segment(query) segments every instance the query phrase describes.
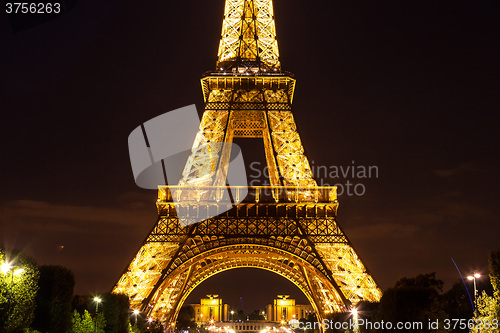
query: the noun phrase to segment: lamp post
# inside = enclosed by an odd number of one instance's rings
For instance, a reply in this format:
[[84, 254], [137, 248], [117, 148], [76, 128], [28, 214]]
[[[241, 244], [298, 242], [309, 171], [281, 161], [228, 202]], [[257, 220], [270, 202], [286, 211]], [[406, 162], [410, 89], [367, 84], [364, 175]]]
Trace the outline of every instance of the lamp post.
[[467, 276], [468, 280], [473, 281], [474, 287], [474, 313], [477, 317], [477, 292], [476, 279], [480, 278], [482, 276], [475, 271], [473, 275]]
[[96, 304], [96, 310], [95, 327], [95, 333], [97, 333], [97, 321], [98, 307], [102, 300], [102, 299], [98, 297], [94, 297], [94, 299], [93, 299]]
[[231, 312], [231, 321], [235, 322], [234, 321], [234, 310], [231, 310], [230, 314]]
[[357, 333], [359, 332], [358, 321], [358, 312], [356, 308], [352, 308], [351, 313], [353, 317], [354, 325], [354, 332]]
[[140, 312], [140, 311], [136, 309], [136, 310], [133, 311], [133, 313], [135, 317], [135, 324], [133, 325], [137, 326], [137, 317]]
[[14, 276], [18, 276], [24, 272], [24, 268], [17, 268], [16, 270], [16, 267], [9, 263], [6, 262], [1, 265], [0, 269], [6, 276], [9, 272], [11, 275], [11, 279], [9, 287], [8, 311], [7, 315], [6, 330], [6, 331], [10, 333], [10, 319], [12, 304], [12, 297], [13, 291], [12, 291], [14, 283]]

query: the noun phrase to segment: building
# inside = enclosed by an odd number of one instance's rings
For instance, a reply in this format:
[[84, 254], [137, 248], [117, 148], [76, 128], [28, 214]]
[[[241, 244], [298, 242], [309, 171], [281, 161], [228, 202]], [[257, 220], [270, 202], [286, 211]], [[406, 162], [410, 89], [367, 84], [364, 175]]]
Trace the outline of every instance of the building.
[[228, 310], [228, 305], [223, 303], [222, 299], [217, 295], [207, 295], [207, 298], [200, 299], [200, 304], [188, 304], [194, 309], [195, 315], [194, 320], [198, 326], [209, 326], [213, 328], [212, 330], [221, 331], [233, 330], [236, 332], [252, 332], [273, 329], [273, 327], [279, 328], [282, 323], [288, 323], [294, 319], [299, 320], [315, 313], [311, 304], [305, 305], [296, 304], [295, 299], [290, 299], [288, 295], [279, 295], [273, 301], [273, 303], [268, 305], [263, 313], [265, 320], [249, 321], [240, 322], [234, 321]]
[[264, 320], [253, 320], [251, 321], [222, 322], [211, 324], [208, 328], [209, 331], [213, 333], [252, 333], [275, 333], [283, 332], [283, 330], [280, 323], [266, 321]]
[[207, 295], [207, 298], [200, 299], [200, 304], [189, 304], [189, 306], [193, 307], [195, 314], [195, 322], [199, 325], [203, 325], [207, 323], [211, 323], [224, 321], [228, 321], [228, 305], [223, 303], [221, 298], [218, 298], [218, 295]]
[[307, 316], [314, 313], [314, 308], [310, 305], [301, 305], [295, 304], [295, 299], [289, 299], [289, 295], [278, 295], [276, 299], [273, 300], [273, 304], [269, 304], [267, 307], [267, 320], [274, 322], [280, 322], [284, 321], [288, 323], [292, 319], [300, 320], [302, 318], [307, 318]]

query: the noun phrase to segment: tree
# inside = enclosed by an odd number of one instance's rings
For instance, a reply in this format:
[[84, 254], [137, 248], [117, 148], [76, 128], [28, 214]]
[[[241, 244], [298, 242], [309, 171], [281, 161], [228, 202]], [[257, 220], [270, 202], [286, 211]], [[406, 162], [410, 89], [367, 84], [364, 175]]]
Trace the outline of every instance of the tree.
[[85, 310], [90, 311], [90, 305], [89, 296], [74, 295], [72, 303], [72, 309], [78, 311], [78, 313], [83, 313]]
[[128, 326], [129, 322], [129, 299], [126, 295], [120, 294], [116, 294], [106, 293], [101, 296], [102, 300], [102, 306], [99, 307], [104, 315], [106, 322], [106, 333], [127, 333], [129, 330]]
[[193, 307], [191, 306], [184, 306], [180, 309], [179, 314], [177, 320], [176, 328], [180, 330], [196, 329], [195, 316], [195, 311]]
[[[349, 323], [353, 320], [352, 315], [348, 312], [340, 312], [338, 313], [331, 313], [327, 314], [326, 318], [329, 323], [335, 323], [335, 326], [332, 325], [327, 332], [338, 333], [347, 333], [351, 331], [342, 328], [345, 322], [345, 327], [349, 327]], [[302, 332], [307, 332], [311, 331], [308, 327], [314, 328], [314, 324], [316, 321], [316, 317], [310, 314], [306, 318], [302, 318], [298, 321], [302, 324], [299, 325], [303, 328]]]
[[0, 249], [0, 326], [3, 332], [19, 332], [29, 327], [32, 321], [35, 308], [35, 299], [38, 288], [38, 283], [39, 273], [35, 261], [19, 251], [8, 251]]
[[[473, 314], [473, 310], [466, 288], [461, 279], [453, 285], [451, 289], [444, 293], [440, 298], [440, 303], [442, 308], [447, 315], [447, 318], [452, 319], [462, 319], [467, 320], [471, 319]], [[454, 328], [456, 329], [449, 331], [452, 332], [465, 332], [459, 328]]]
[[[497, 321], [495, 326], [494, 324], [494, 320], [499, 320], [496, 314], [499, 304], [498, 300], [495, 298], [487, 295], [487, 294], [484, 290], [480, 297], [478, 297], [476, 304], [476, 308], [477, 314], [474, 319], [475, 319], [475, 327], [469, 331], [472, 333], [480, 333], [484, 332], [493, 333], [500, 333], [498, 326], [500, 322]], [[496, 329], [490, 327], [484, 326], [489, 324], [490, 325], [494, 325], [493, 327], [497, 327]]]
[[442, 292], [444, 283], [442, 280], [436, 279], [436, 272], [426, 274], [420, 274], [413, 278], [408, 278], [404, 277], [396, 281], [394, 288], [398, 289], [403, 288], [423, 288], [428, 290], [435, 294]]
[[[482, 294], [477, 300], [476, 305], [476, 314], [474, 317], [477, 323], [483, 324], [487, 322], [492, 323], [496, 321], [496, 325], [500, 325], [500, 250], [496, 250], [491, 253], [489, 260], [490, 275], [489, 275], [491, 284], [493, 288], [493, 296], [489, 296], [484, 290]], [[473, 333], [485, 331], [486, 327], [482, 329], [476, 327], [469, 332]], [[489, 329], [488, 332], [499, 333], [500, 329]]]
[[83, 314], [84, 315], [80, 315], [78, 311], [74, 310], [73, 313], [69, 333], [90, 333], [95, 332], [95, 328], [94, 323], [90, 314], [86, 309]]
[[105, 333], [106, 321], [104, 314], [102, 313], [98, 313], [95, 317], [94, 322], [95, 320], [95, 327], [96, 327], [98, 332], [100, 332]]
[[261, 313], [264, 311], [260, 310], [255, 310], [249, 315], [249, 319], [252, 320], [265, 320], [265, 318], [263, 314]]
[[[437, 279], [434, 272], [429, 274], [421, 274], [413, 278], [402, 278], [396, 282], [393, 288], [389, 288], [382, 296], [376, 317], [378, 322], [382, 321], [395, 323], [400, 322], [419, 322], [426, 323], [430, 320], [441, 319], [441, 323], [446, 317], [446, 315], [439, 305], [439, 296], [441, 295], [444, 283], [443, 281]], [[431, 332], [424, 326], [423, 330], [419, 330], [419, 332]]]
[[133, 317], [133, 325], [132, 323], [129, 329], [129, 332], [138, 333], [142, 333], [146, 332], [146, 322], [144, 317], [139, 314], [139, 315]]
[[238, 310], [235, 316], [234, 317], [235, 319], [234, 320], [244, 321], [248, 319], [247, 318], [246, 315], [245, 315], [243, 310]]
[[35, 316], [32, 327], [40, 331], [55, 333], [65, 333], [69, 328], [71, 323], [73, 292], [75, 281], [73, 273], [69, 269], [59, 266], [40, 266], [39, 290], [36, 297], [36, 305]]
[[490, 272], [490, 280], [494, 290], [494, 294], [493, 295], [497, 302], [496, 310], [495, 308], [494, 311], [496, 314], [496, 319], [500, 321], [500, 250], [493, 251], [490, 256], [489, 260]]
[[130, 322], [129, 324], [128, 333], [142, 333], [142, 331], [136, 326], [138, 325], [132, 325]]
[[[71, 333], [94, 333], [96, 329], [95, 323], [90, 314], [86, 309], [82, 315], [76, 310], [74, 310], [72, 315], [71, 324], [70, 328], [68, 332]], [[105, 333], [104, 329], [105, 321], [103, 315], [97, 317], [97, 333]]]
[[[375, 317], [377, 313], [379, 305], [379, 303], [377, 303], [366, 301], [360, 301], [360, 302], [356, 304], [357, 318], [358, 320], [362, 320], [372, 322], [372, 323], [376, 321]], [[370, 330], [363, 326], [359, 326], [359, 331], [362, 332], [371, 332], [374, 330]], [[354, 320], [353, 316], [351, 316], [351, 319]]]

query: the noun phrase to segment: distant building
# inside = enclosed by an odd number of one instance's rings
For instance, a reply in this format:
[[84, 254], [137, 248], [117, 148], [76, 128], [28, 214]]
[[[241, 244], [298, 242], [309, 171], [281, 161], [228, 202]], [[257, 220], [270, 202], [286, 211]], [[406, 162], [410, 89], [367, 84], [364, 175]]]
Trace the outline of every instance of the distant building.
[[315, 309], [310, 305], [301, 305], [295, 304], [295, 299], [288, 299], [289, 295], [278, 295], [277, 298], [273, 300], [273, 304], [269, 304], [267, 307], [267, 321], [278, 322], [284, 321], [288, 323], [292, 319], [300, 320], [302, 318], [307, 318], [309, 314], [313, 314]]
[[283, 331], [280, 323], [257, 320], [247, 321], [223, 322], [215, 323], [207, 327], [210, 332], [225, 333], [269, 333], [273, 332], [279, 333]]
[[222, 299], [217, 295], [207, 295], [207, 298], [200, 299], [200, 304], [188, 304], [194, 309], [195, 315], [194, 320], [198, 326], [203, 326], [212, 327], [212, 331], [218, 331], [218, 332], [230, 330], [235, 331], [228, 333], [241, 332], [260, 332], [263, 330], [275, 330], [279, 328], [282, 322], [288, 322], [294, 319], [298, 320], [305, 318], [314, 313], [312, 305], [303, 305], [295, 304], [295, 299], [289, 299], [289, 295], [279, 295], [273, 301], [273, 303], [268, 305], [263, 313], [265, 320], [243, 321], [244, 322], [234, 321], [228, 313], [228, 305], [223, 303]]
[[195, 313], [195, 317], [194, 319], [197, 325], [203, 325], [207, 323], [211, 323], [224, 321], [228, 321], [228, 305], [223, 303], [221, 298], [218, 298], [218, 295], [207, 295], [207, 298], [200, 299], [200, 304], [189, 304], [189, 306], [193, 307]]

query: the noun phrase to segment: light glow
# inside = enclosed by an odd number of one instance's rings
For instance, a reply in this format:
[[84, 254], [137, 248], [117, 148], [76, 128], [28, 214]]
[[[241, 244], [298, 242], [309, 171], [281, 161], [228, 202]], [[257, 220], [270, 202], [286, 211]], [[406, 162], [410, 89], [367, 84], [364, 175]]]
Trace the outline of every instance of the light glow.
[[12, 265], [6, 262], [2, 264], [1, 269], [2, 273], [4, 273], [4, 274], [8, 272], [9, 272], [12, 267]]

